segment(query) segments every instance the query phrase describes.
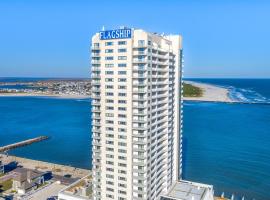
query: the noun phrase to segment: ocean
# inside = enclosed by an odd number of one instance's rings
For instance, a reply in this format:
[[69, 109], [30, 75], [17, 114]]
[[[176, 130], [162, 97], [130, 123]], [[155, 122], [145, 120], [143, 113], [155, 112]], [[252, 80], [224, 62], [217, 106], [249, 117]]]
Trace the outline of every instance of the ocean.
[[[224, 191], [225, 196], [230, 197], [233, 193], [237, 199], [241, 199], [243, 195], [247, 199], [265, 200], [270, 199], [270, 85], [270, 79], [191, 79], [194, 81], [213, 84], [229, 89], [231, 97], [240, 101], [242, 103], [221, 103], [184, 101], [183, 162], [183, 178], [188, 180], [206, 183], [214, 185], [215, 193], [220, 196]], [[90, 122], [91, 112], [90, 99], [63, 99], [39, 97], [0, 97], [0, 146], [41, 135], [51, 136], [49, 140], [11, 151], [10, 154], [28, 158], [52, 162], [84, 168], [91, 168], [91, 126]]]

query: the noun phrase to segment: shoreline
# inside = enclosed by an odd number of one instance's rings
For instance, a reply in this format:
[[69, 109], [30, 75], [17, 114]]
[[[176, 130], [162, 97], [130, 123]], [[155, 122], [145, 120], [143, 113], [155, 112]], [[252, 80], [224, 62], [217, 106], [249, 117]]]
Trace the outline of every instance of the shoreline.
[[189, 101], [193, 101], [212, 102], [220, 102], [230, 103], [234, 103], [238, 102], [234, 100], [229, 97], [229, 89], [224, 88], [217, 86], [205, 83], [201, 83], [192, 81], [184, 81], [185, 83], [190, 84], [203, 90], [203, 95], [200, 97], [183, 97], [183, 100]]
[[63, 94], [46, 94], [30, 93], [0, 93], [0, 97], [47, 97], [54, 98], [71, 99], [86, 99], [90, 98], [90, 96], [84, 95], [79, 95]]
[[70, 174], [74, 177], [77, 178], [81, 178], [91, 173], [91, 169], [85, 169], [67, 165], [53, 163], [44, 161], [31, 159], [27, 158], [10, 155], [7, 156], [3, 154], [0, 154], [0, 157], [4, 164], [12, 163], [13, 162], [17, 162], [18, 166], [22, 166], [29, 169], [42, 171], [45, 172], [50, 171], [54, 174], [58, 175], [63, 176], [66, 174]]
[[[229, 89], [223, 88], [222, 87], [206, 83], [201, 83], [193, 81], [184, 81], [185, 83], [190, 84], [203, 90], [203, 95], [200, 97], [183, 97], [183, 100], [190, 101], [214, 102], [235, 103], [239, 101], [232, 100], [229, 96]], [[58, 94], [52, 94], [32, 93], [17, 93], [13, 92], [15, 93], [0, 93], [0, 97], [46, 97], [50, 98], [71, 99], [88, 99], [92, 97], [86, 95]]]

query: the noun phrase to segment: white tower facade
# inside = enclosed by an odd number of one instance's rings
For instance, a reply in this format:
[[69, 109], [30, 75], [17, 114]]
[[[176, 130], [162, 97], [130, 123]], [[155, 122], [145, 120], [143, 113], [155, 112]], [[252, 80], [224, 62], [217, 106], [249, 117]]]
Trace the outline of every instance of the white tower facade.
[[166, 194], [181, 175], [182, 160], [181, 155], [181, 115], [182, 67], [182, 39], [180, 35], [161, 35], [154, 33], [150, 33], [140, 29], [123, 28], [115, 30], [105, 30], [95, 34], [92, 38], [91, 59], [92, 93], [93, 159], [93, 200], [154, 200], [159, 199], [161, 194]]

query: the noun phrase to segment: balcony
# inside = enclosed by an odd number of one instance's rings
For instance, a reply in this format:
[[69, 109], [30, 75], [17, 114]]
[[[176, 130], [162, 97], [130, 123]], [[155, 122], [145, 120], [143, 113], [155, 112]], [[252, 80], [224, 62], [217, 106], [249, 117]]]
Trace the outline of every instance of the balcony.
[[92, 77], [93, 79], [96, 78], [101, 78], [100, 74], [96, 73], [92, 73]]
[[96, 60], [92, 59], [91, 63], [94, 64], [100, 64], [101, 63], [100, 60]]
[[136, 65], [134, 66], [133, 67], [133, 71], [146, 71], [147, 69], [147, 65], [141, 66]]
[[93, 72], [95, 72], [100, 71], [100, 67], [93, 67], [91, 68]]
[[147, 63], [149, 61], [146, 59], [133, 59], [133, 63]]
[[133, 91], [133, 93], [147, 93], [147, 88], [135, 88], [134, 86]]
[[99, 95], [92, 94], [91, 98], [92, 97], [94, 99], [101, 99], [101, 96]]
[[100, 133], [101, 131], [101, 129], [96, 127], [93, 127], [92, 130], [92, 132], [95, 132]]
[[92, 107], [92, 112], [95, 113], [100, 113], [101, 111], [99, 107], [95, 106]]
[[90, 55], [92, 55], [92, 57], [99, 57], [100, 55], [100, 53], [94, 52]]

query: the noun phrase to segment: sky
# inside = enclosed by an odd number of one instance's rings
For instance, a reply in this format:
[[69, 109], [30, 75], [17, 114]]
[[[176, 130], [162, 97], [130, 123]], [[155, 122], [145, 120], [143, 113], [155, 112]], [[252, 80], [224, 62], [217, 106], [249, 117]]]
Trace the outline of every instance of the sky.
[[123, 1], [117, 0], [110, 1], [106, 0], [37, 0], [0, 0], [0, 77], [82, 77], [86, 78], [90, 76], [90, 46], [91, 36], [96, 32], [100, 31], [103, 25], [107, 29], [115, 29], [123, 25], [128, 27], [139, 28], [152, 32], [179, 34], [183, 35], [184, 67], [184, 77], [189, 78], [270, 78], [270, 1], [232, 0], [221, 1], [207, 0], [202, 1], [196, 0], [127, 0]]

